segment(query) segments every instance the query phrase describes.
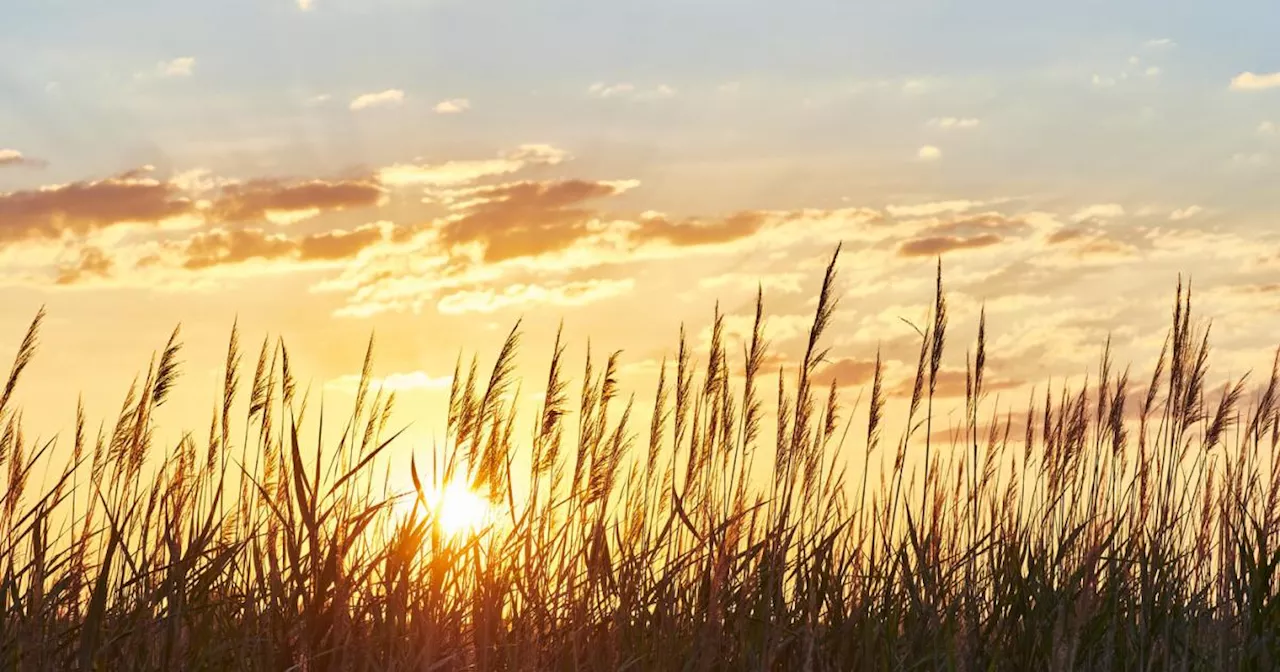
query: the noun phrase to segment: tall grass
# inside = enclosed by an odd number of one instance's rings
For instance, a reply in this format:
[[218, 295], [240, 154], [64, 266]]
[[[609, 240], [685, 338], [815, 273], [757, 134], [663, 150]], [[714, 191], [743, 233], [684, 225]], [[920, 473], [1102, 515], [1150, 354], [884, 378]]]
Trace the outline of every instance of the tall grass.
[[[0, 463], [7, 488], [0, 512], [0, 668], [22, 670], [452, 670], [1271, 669], [1280, 664], [1280, 511], [1280, 367], [1247, 392], [1244, 379], [1209, 393], [1209, 331], [1192, 318], [1190, 292], [1178, 287], [1166, 344], [1145, 387], [1117, 369], [1106, 346], [1095, 380], [1077, 389], [1047, 387], [1016, 414], [991, 405], [986, 392], [987, 328], [984, 314], [969, 358], [963, 424], [948, 442], [932, 423], [949, 326], [941, 270], [898, 440], [884, 438], [890, 404], [879, 354], [870, 384], [865, 426], [853, 430], [836, 384], [818, 385], [834, 311], [837, 252], [827, 269], [800, 365], [764, 379], [769, 353], [761, 294], [741, 359], [732, 353], [717, 309], [707, 351], [696, 356], [682, 329], [673, 361], [664, 362], [648, 418], [619, 387], [619, 354], [588, 358], [575, 384], [557, 337], [530, 437], [516, 436], [518, 328], [512, 330], [491, 369], [459, 360], [450, 394], [445, 444], [391, 449], [394, 396], [373, 388], [371, 342], [351, 413], [337, 421], [299, 392], [284, 343], [264, 341], [246, 389], [239, 336], [231, 332], [221, 396], [208, 431], [165, 447], [154, 440], [154, 416], [178, 381], [181, 347], [178, 331], [128, 393], [113, 426], [92, 434], [80, 409], [68, 462], [42, 483], [31, 479], [54, 445], [29, 443], [10, 397], [36, 351], [43, 313], [32, 321], [0, 398]], [[476, 534], [448, 534], [436, 522], [429, 492], [459, 478], [492, 500], [501, 514]], [[382, 485], [390, 467], [410, 472], [415, 487], [405, 500]]]

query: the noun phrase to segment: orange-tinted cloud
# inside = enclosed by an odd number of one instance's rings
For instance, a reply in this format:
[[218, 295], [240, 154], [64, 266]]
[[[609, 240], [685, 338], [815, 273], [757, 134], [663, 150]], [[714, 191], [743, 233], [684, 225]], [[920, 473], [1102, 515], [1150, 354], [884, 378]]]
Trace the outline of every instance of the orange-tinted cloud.
[[711, 220], [692, 218], [677, 222], [660, 217], [641, 220], [639, 228], [631, 234], [631, 238], [641, 242], [660, 240], [677, 247], [718, 244], [730, 242], [753, 235], [765, 226], [767, 219], [763, 213], [755, 212], [740, 212], [721, 219]]
[[55, 283], [59, 285], [68, 285], [75, 284], [89, 277], [104, 278], [109, 275], [112, 265], [112, 261], [99, 247], [87, 246], [80, 250], [79, 257], [75, 263], [63, 266], [58, 269]]
[[[964, 397], [966, 393], [968, 373], [962, 369], [944, 369], [939, 371], [936, 383], [935, 396], [941, 398], [951, 398]], [[1024, 385], [1026, 381], [993, 377], [991, 371], [987, 370], [984, 375], [982, 392], [986, 394], [1016, 389]], [[912, 376], [901, 381], [892, 391], [893, 396], [910, 397], [914, 389], [914, 361], [911, 367], [913, 371]], [[923, 391], [927, 396], [928, 390], [927, 371]]]
[[480, 242], [485, 246], [485, 261], [496, 262], [514, 258], [539, 255], [560, 250], [589, 235], [588, 225], [599, 215], [596, 211], [578, 206], [588, 201], [615, 195], [629, 188], [632, 184], [579, 180], [566, 180], [553, 182], [519, 182], [472, 189], [465, 192], [466, 202], [460, 208], [461, 217], [445, 222], [440, 230], [442, 241], [449, 245]]
[[863, 385], [873, 380], [875, 369], [875, 359], [867, 360], [852, 358], [841, 358], [832, 362], [819, 371], [814, 378], [814, 383], [823, 387], [829, 386], [834, 379], [839, 387], [846, 387]]
[[1085, 230], [1078, 228], [1061, 228], [1049, 236], [1048, 243], [1052, 245], [1056, 245], [1078, 239], [1087, 234]]
[[343, 210], [374, 206], [380, 202], [385, 192], [379, 184], [370, 180], [324, 181], [289, 182], [277, 179], [262, 179], [224, 186], [207, 214], [210, 219], [221, 222], [249, 222], [275, 218], [290, 221], [293, 214]]
[[240, 263], [253, 259], [274, 259], [292, 254], [295, 249], [295, 243], [287, 238], [276, 234], [270, 234], [258, 229], [245, 229], [233, 231], [218, 230], [196, 234], [187, 242], [183, 266], [188, 269], [197, 270], [219, 265]]
[[382, 231], [378, 226], [363, 226], [353, 231], [336, 230], [308, 236], [300, 240], [297, 245], [300, 259], [304, 261], [320, 260], [329, 261], [352, 258], [364, 249], [374, 244], [382, 239]]
[[0, 194], [0, 243], [23, 240], [56, 239], [66, 234], [81, 236], [122, 223], [156, 223], [190, 214], [194, 211], [194, 204], [174, 185], [151, 179], [139, 179], [137, 172], [98, 181], [82, 181], [51, 187]]
[[350, 231], [337, 230], [295, 238], [269, 233], [260, 229], [220, 230], [199, 233], [188, 240], [183, 251], [182, 266], [190, 271], [225, 265], [231, 265], [253, 260], [296, 259], [300, 261], [337, 261], [354, 257], [362, 250], [382, 240], [382, 229], [376, 225], [369, 225]]
[[987, 233], [968, 237], [946, 236], [927, 236], [914, 239], [902, 243], [898, 249], [898, 254], [904, 257], [927, 256], [936, 256], [950, 251], [988, 247], [1000, 243], [1003, 239], [999, 235]]

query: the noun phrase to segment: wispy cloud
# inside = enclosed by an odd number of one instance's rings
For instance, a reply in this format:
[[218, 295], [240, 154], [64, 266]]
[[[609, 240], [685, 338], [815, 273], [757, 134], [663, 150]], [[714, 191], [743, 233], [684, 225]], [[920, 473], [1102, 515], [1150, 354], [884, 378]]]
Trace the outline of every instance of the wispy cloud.
[[1271, 161], [1271, 157], [1265, 152], [1241, 152], [1233, 155], [1231, 160], [1234, 165], [1243, 167], [1254, 168], [1270, 165]]
[[636, 283], [630, 278], [620, 279], [596, 279], [549, 284], [514, 284], [499, 290], [492, 289], [458, 292], [445, 297], [438, 302], [437, 308], [442, 314], [490, 313], [509, 308], [534, 304], [545, 304], [566, 307], [585, 305], [630, 292]]
[[1196, 217], [1204, 211], [1202, 207], [1197, 205], [1194, 205], [1183, 208], [1177, 209], [1170, 213], [1169, 219], [1175, 221], [1184, 221]]
[[134, 77], [138, 79], [157, 78], [179, 78], [190, 77], [194, 71], [196, 59], [188, 56], [160, 62], [150, 71], [136, 73]]
[[1259, 134], [1269, 136], [1280, 134], [1280, 126], [1276, 122], [1268, 121], [1263, 121], [1258, 126], [1257, 131]]
[[926, 124], [932, 128], [950, 130], [954, 129], [957, 130], [972, 129], [981, 125], [981, 120], [976, 118], [941, 117], [932, 119]]
[[296, 0], [296, 4], [299, 9], [303, 11], [308, 11], [312, 9], [314, 5], [313, 0]]
[[927, 145], [919, 148], [916, 154], [917, 158], [923, 161], [938, 161], [942, 156], [942, 152], [937, 146]]
[[893, 217], [930, 217], [946, 213], [963, 212], [985, 205], [982, 201], [962, 200], [952, 200], [908, 205], [888, 205], [885, 210]]
[[588, 87], [588, 94], [596, 98], [606, 99], [613, 98], [636, 100], [657, 100], [673, 98], [679, 93], [671, 86], [664, 84], [660, 84], [653, 88], [643, 89], [626, 82], [610, 84], [603, 82], [597, 82]]
[[1251, 91], [1268, 89], [1280, 87], [1280, 72], [1262, 74], [1258, 74], [1251, 72], [1245, 72], [1238, 75], [1232, 79], [1230, 86], [1231, 90], [1244, 91]]
[[391, 165], [379, 171], [379, 179], [383, 184], [394, 187], [418, 186], [431, 187], [450, 187], [469, 183], [482, 178], [510, 174], [534, 165], [557, 165], [571, 158], [565, 150], [545, 144], [528, 144], [502, 154], [497, 158], [473, 160], [456, 160], [439, 163], [403, 163]]
[[25, 156], [22, 152], [12, 149], [0, 149], [0, 167], [5, 166], [17, 166], [42, 167], [47, 164], [42, 160]]
[[1149, 40], [1144, 43], [1144, 46], [1150, 48], [1167, 48], [1176, 47], [1177, 43], [1171, 38], [1158, 38]]
[[349, 106], [351, 110], [356, 111], [376, 107], [386, 107], [397, 106], [401, 104], [405, 98], [405, 94], [403, 90], [395, 89], [389, 89], [379, 92], [362, 94], [356, 97], [351, 101]]
[[1108, 204], [1100, 204], [1090, 205], [1080, 209], [1072, 217], [1073, 221], [1078, 222], [1084, 222], [1090, 220], [1097, 220], [1112, 219], [1124, 216], [1126, 211], [1122, 205], [1114, 203]]
[[456, 98], [454, 99], [446, 100], [439, 103], [434, 107], [434, 111], [439, 114], [457, 114], [468, 110], [472, 107], [469, 99], [463, 98]]
[[303, 103], [308, 106], [317, 106], [325, 104], [332, 98], [331, 94], [319, 94], [306, 99]]

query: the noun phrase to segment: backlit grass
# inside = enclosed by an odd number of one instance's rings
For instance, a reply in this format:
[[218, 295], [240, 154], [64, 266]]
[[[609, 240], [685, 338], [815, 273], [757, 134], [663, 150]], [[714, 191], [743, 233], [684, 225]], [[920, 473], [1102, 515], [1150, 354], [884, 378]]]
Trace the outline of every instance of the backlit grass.
[[[153, 439], [155, 414], [179, 379], [178, 332], [99, 436], [80, 412], [66, 463], [46, 471], [54, 445], [27, 442], [11, 394], [37, 347], [41, 316], [32, 323], [0, 398], [0, 563], [0, 668], [28, 670], [514, 670], [1271, 669], [1280, 664], [1280, 450], [1280, 374], [1208, 392], [1209, 330], [1192, 318], [1190, 293], [1178, 288], [1166, 344], [1149, 380], [1134, 381], [1105, 354], [1091, 383], [1075, 390], [1045, 385], [1030, 408], [996, 407], [984, 390], [986, 320], [971, 344], [963, 422], [955, 440], [938, 441], [936, 388], [950, 337], [941, 274], [909, 399], [890, 404], [880, 361], [862, 400], [866, 423], [849, 425], [853, 401], [812, 382], [822, 364], [835, 304], [836, 257], [825, 275], [802, 360], [767, 380], [763, 296], [744, 354], [726, 348], [722, 315], [714, 315], [709, 349], [695, 354], [684, 334], [662, 371], [653, 408], [637, 409], [619, 385], [619, 356], [589, 358], [574, 376], [559, 339], [545, 370], [524, 372], [523, 394], [540, 387], [533, 436], [516, 432], [516, 330], [488, 368], [460, 366], [453, 379], [444, 446], [399, 446], [393, 396], [371, 388], [371, 352], [353, 406], [340, 418], [297, 388], [284, 343], [264, 344], [253, 371], [241, 370], [241, 347], [233, 331], [226, 358], [224, 392], [209, 428], [164, 446]], [[415, 493], [384, 490], [386, 469], [410, 472]], [[316, 438], [336, 424], [346, 430], [328, 444]], [[889, 412], [903, 433], [885, 436]]]

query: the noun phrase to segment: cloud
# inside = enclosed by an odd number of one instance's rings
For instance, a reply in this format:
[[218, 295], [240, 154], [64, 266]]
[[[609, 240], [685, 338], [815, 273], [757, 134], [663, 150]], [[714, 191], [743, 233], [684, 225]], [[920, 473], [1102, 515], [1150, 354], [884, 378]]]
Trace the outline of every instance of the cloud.
[[1144, 46], [1150, 48], [1169, 48], [1176, 47], [1177, 43], [1173, 40], [1169, 38], [1158, 38], [1149, 40], [1144, 43]]
[[463, 98], [457, 98], [440, 102], [433, 108], [436, 113], [441, 114], [457, 114], [469, 110], [471, 106], [469, 99]]
[[927, 236], [906, 241], [898, 247], [898, 255], [904, 257], [937, 256], [951, 251], [989, 247], [1000, 243], [1003, 239], [996, 234], [986, 233], [968, 237], [946, 236]]
[[1161, 68], [1156, 66], [1152, 66], [1147, 68], [1144, 72], [1145, 76], [1152, 77], [1158, 76], [1163, 73]]
[[112, 266], [112, 261], [107, 256], [102, 249], [94, 246], [86, 246], [80, 250], [78, 259], [72, 264], [59, 266], [54, 284], [63, 285], [75, 284], [88, 277], [106, 278], [109, 274]]
[[931, 80], [916, 78], [912, 78], [903, 81], [901, 88], [903, 93], [908, 94], [913, 94], [922, 93], [931, 87]]
[[332, 98], [331, 94], [319, 94], [311, 97], [305, 100], [304, 104], [308, 106], [317, 106], [325, 104]]
[[1082, 264], [1097, 265], [1108, 265], [1132, 259], [1140, 251], [1135, 244], [1087, 228], [1077, 227], [1060, 229], [1052, 234], [1045, 242], [1061, 251], [1054, 254], [1043, 255], [1030, 260], [1034, 265], [1052, 268], [1079, 268]]
[[1177, 209], [1170, 213], [1169, 219], [1173, 221], [1184, 221], [1195, 217], [1203, 212], [1203, 208], [1197, 205], [1194, 205], [1184, 208]]
[[366, 225], [351, 231], [335, 230], [309, 235], [301, 239], [297, 244], [299, 258], [303, 261], [332, 261], [353, 258], [363, 250], [372, 246], [384, 238], [386, 232], [391, 228], [378, 225]]
[[47, 164], [42, 160], [24, 156], [22, 152], [12, 149], [0, 149], [0, 167], [9, 166], [43, 167]]
[[1280, 125], [1271, 121], [1263, 121], [1258, 125], [1257, 132], [1261, 135], [1271, 136], [1280, 134]]
[[[382, 377], [373, 377], [369, 382], [372, 389], [382, 389], [388, 391], [400, 392], [416, 390], [448, 390], [452, 383], [452, 375], [434, 377], [422, 371], [413, 371], [404, 373], [395, 373]], [[357, 374], [349, 374], [331, 380], [326, 383], [326, 387], [354, 393], [359, 387], [361, 376]]]
[[1247, 153], [1243, 152], [1234, 154], [1231, 160], [1234, 165], [1243, 167], [1254, 168], [1265, 166], [1270, 164], [1271, 158], [1267, 153], [1262, 152]]
[[637, 96], [641, 99], [663, 99], [675, 97], [677, 93], [676, 89], [665, 84], [661, 84], [656, 88], [646, 92], [640, 92]]
[[[743, 212], [721, 217], [672, 218], [654, 211], [635, 216], [610, 213], [592, 203], [626, 192], [638, 184], [630, 181], [552, 180], [455, 187], [448, 191], [447, 213], [432, 223], [400, 229], [345, 267], [339, 276], [321, 282], [315, 290], [347, 293], [348, 305], [338, 313], [347, 316], [367, 316], [388, 311], [418, 311], [433, 304], [440, 311], [485, 312], [522, 304], [574, 305], [618, 295], [625, 287], [614, 281], [602, 284], [602, 273], [639, 263], [684, 258], [696, 254], [717, 254], [817, 242], [825, 245], [841, 239], [856, 240], [880, 213], [863, 209], [831, 211]], [[875, 235], [889, 235], [887, 228]]]
[[588, 87], [588, 94], [593, 97], [603, 99], [615, 98], [637, 100], [657, 100], [673, 98], [679, 93], [672, 87], [665, 84], [660, 84], [650, 89], [641, 89], [630, 83], [625, 82], [612, 84], [607, 84], [603, 82], [597, 82]]
[[729, 242], [752, 235], [760, 231], [767, 223], [765, 214], [758, 212], [740, 212], [721, 219], [710, 220], [691, 218], [676, 223], [660, 216], [641, 219], [639, 225], [630, 236], [638, 242], [661, 241], [676, 247], [707, 245]]
[[1244, 72], [1232, 79], [1230, 86], [1231, 90], [1244, 91], [1251, 91], [1268, 89], [1280, 87], [1280, 72], [1261, 74], [1256, 74], [1252, 72]]
[[953, 212], [964, 212], [984, 205], [983, 201], [959, 200], [953, 200], [910, 205], [888, 205], [885, 210], [892, 216], [908, 218], [917, 217], [930, 217]]
[[813, 379], [814, 384], [820, 387], [831, 386], [833, 379], [839, 387], [847, 387], [865, 385], [873, 380], [875, 369], [875, 359], [867, 360], [852, 358], [842, 358], [833, 361], [816, 373]]
[[630, 292], [634, 287], [634, 279], [595, 279], [547, 285], [533, 284], [512, 284], [500, 290], [490, 289], [457, 292], [441, 299], [436, 308], [443, 314], [492, 313], [504, 309], [535, 304], [545, 304], [564, 307], [584, 305]]
[[927, 145], [921, 147], [917, 152], [917, 158], [923, 161], [935, 161], [941, 158], [942, 154], [941, 150], [935, 146]]
[[835, 211], [747, 212], [721, 217], [673, 219], [656, 212], [630, 217], [597, 208], [591, 201], [612, 197], [636, 186], [635, 182], [564, 180], [540, 182], [529, 181], [456, 189], [451, 213], [429, 224], [397, 232], [345, 267], [339, 276], [319, 283], [315, 290], [347, 293], [348, 305], [337, 313], [346, 316], [368, 316], [389, 311], [417, 311], [434, 304], [439, 311], [485, 312], [522, 304], [573, 305], [617, 296], [625, 287], [614, 281], [599, 283], [613, 270], [649, 262], [682, 259], [701, 254], [723, 254], [809, 243], [830, 244], [837, 240], [856, 240], [879, 213], [858, 208]]
[[313, 0], [296, 0], [296, 4], [298, 8], [302, 11], [310, 11], [313, 7]]
[[981, 125], [981, 120], [976, 118], [941, 117], [932, 119], [928, 122], [928, 126], [934, 128], [948, 130], [963, 130], [976, 128]]
[[635, 89], [634, 85], [627, 83], [623, 83], [608, 85], [602, 82], [596, 82], [589, 87], [588, 91], [592, 96], [600, 98], [607, 98], [623, 96], [628, 96], [634, 93]]
[[1079, 227], [1065, 227], [1055, 231], [1045, 241], [1051, 245], [1055, 245], [1069, 242], [1084, 237], [1089, 233], [1086, 229]]
[[294, 238], [277, 233], [269, 233], [260, 229], [219, 229], [197, 233], [186, 241], [181, 251], [181, 267], [190, 270], [200, 270], [220, 266], [236, 265], [255, 260], [269, 261], [286, 259], [301, 262], [334, 262], [353, 258], [363, 250], [382, 240], [389, 227], [371, 223], [351, 231], [335, 230]]
[[378, 174], [379, 180], [386, 185], [396, 187], [412, 186], [447, 187], [467, 184], [483, 178], [510, 174], [534, 165], [557, 165], [571, 158], [566, 151], [549, 145], [539, 144], [528, 144], [506, 153], [495, 159], [450, 161], [436, 164], [397, 164], [381, 169]]
[[389, 89], [380, 92], [363, 94], [356, 97], [350, 102], [349, 108], [354, 111], [362, 110], [377, 107], [389, 107], [401, 105], [405, 97], [404, 91], [397, 89]]
[[1092, 77], [1092, 83], [1095, 87], [1104, 88], [1110, 87], [1116, 85], [1116, 79], [1111, 77], [1105, 77], [1095, 73]]
[[1072, 220], [1076, 222], [1083, 222], [1089, 220], [1099, 220], [1112, 219], [1124, 216], [1126, 211], [1122, 205], [1114, 203], [1107, 204], [1097, 204], [1084, 207], [1079, 210], [1072, 216]]
[[273, 259], [286, 256], [293, 252], [295, 246], [286, 237], [278, 234], [269, 234], [257, 229], [245, 229], [241, 230], [216, 230], [197, 234], [188, 241], [185, 253], [186, 259], [182, 266], [190, 270], [198, 270], [220, 265], [236, 264], [255, 259]]
[[[936, 381], [935, 396], [941, 398], [960, 398], [966, 395], [969, 374], [964, 369], [951, 369], [943, 368], [938, 374]], [[991, 364], [984, 370], [983, 394], [1013, 390], [1024, 386], [1026, 381], [995, 377]], [[904, 379], [889, 391], [891, 395], [899, 397], [911, 397], [914, 390], [914, 373], [909, 377]], [[927, 396], [929, 382], [926, 376], [924, 392]]]
[[218, 197], [205, 212], [208, 218], [221, 222], [243, 222], [269, 220], [278, 223], [290, 223], [311, 217], [324, 212], [370, 207], [380, 204], [385, 194], [384, 189], [374, 181], [365, 179], [340, 181], [313, 180], [298, 182], [291, 182], [278, 179], [260, 179], [247, 182], [223, 186]]
[[173, 78], [190, 77], [193, 73], [194, 67], [197, 60], [193, 57], [181, 57], [158, 63], [150, 73], [138, 73], [134, 77], [141, 78], [153, 77], [158, 78]]
[[22, 240], [55, 240], [66, 234], [81, 236], [120, 224], [157, 224], [192, 214], [196, 206], [175, 185], [142, 176], [146, 171], [132, 171], [119, 176], [97, 181], [82, 181], [30, 190], [0, 193], [0, 244]]
[[1006, 217], [997, 213], [986, 213], [954, 219], [935, 224], [921, 231], [921, 235], [932, 236], [970, 236], [988, 234], [1012, 234], [1022, 232], [1028, 228], [1028, 223], [1022, 219]]
[[474, 188], [459, 194], [466, 202], [455, 217], [447, 221], [438, 229], [442, 242], [447, 245], [481, 244], [485, 261], [495, 262], [518, 257], [534, 256], [562, 249], [573, 242], [591, 234], [589, 226], [596, 216], [594, 211], [580, 207], [585, 202], [615, 195], [634, 187], [635, 182], [605, 182], [574, 179], [551, 182], [520, 182]]

